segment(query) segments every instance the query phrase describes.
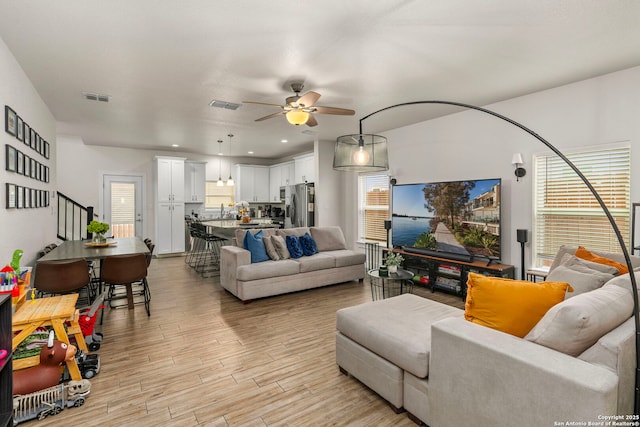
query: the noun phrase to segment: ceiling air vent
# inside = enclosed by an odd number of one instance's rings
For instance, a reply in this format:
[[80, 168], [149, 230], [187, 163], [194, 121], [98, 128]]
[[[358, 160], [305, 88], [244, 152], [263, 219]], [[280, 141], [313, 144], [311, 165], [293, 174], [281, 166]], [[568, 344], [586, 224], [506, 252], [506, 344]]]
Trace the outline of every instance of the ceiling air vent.
[[108, 95], [102, 95], [100, 94], [83, 92], [82, 94], [85, 99], [93, 101], [107, 102], [108, 103], [109, 102], [111, 97]]
[[240, 104], [224, 101], [213, 99], [209, 104], [211, 107], [227, 109], [231, 110], [235, 110], [239, 108]]

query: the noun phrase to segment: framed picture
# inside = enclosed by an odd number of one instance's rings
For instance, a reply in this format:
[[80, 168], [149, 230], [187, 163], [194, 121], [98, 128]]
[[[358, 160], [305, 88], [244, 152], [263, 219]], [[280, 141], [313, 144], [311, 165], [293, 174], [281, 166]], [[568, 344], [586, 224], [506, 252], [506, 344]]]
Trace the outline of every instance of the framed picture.
[[16, 208], [16, 185], [14, 184], [6, 183], [6, 208], [8, 209], [12, 208]]
[[12, 172], [16, 172], [17, 154], [17, 153], [16, 149], [12, 146], [8, 144], [6, 144], [6, 170]]
[[31, 166], [30, 158], [28, 155], [24, 155], [24, 176], [30, 177], [31, 175], [31, 170], [30, 166]]
[[37, 138], [37, 134], [33, 128], [30, 128], [30, 135], [28, 143], [26, 139], [25, 140], [25, 144], [31, 147], [33, 147], [35, 139]]
[[24, 126], [22, 118], [19, 116], [17, 116], [17, 132], [16, 136], [20, 141], [24, 141]]
[[36, 206], [36, 189], [31, 188], [30, 191], [30, 206], [31, 208], [35, 208]]
[[31, 135], [31, 130], [30, 126], [26, 123], [24, 123], [24, 141], [25, 145], [30, 145]]
[[18, 186], [16, 186], [16, 208], [24, 208], [24, 187]]
[[21, 175], [24, 175], [24, 154], [20, 151], [18, 149], [16, 158], [17, 160], [16, 168], [16, 172]]
[[49, 205], [49, 192], [50, 191], [46, 190], [44, 192], [44, 200], [43, 207], [48, 207]]
[[44, 171], [45, 173], [44, 178], [44, 182], [48, 183], [49, 181], [49, 167], [47, 166], [46, 165]]
[[14, 136], [18, 135], [17, 134], [17, 115], [15, 111], [9, 107], [10, 106], [5, 105], [5, 128], [6, 132]]
[[38, 138], [36, 146], [36, 151], [40, 154], [42, 154], [43, 150], [42, 152], [43, 141], [42, 138]]
[[34, 158], [30, 158], [30, 177], [35, 179], [37, 175], [37, 162]]
[[30, 147], [35, 150], [37, 146], [37, 140], [41, 137], [37, 134], [38, 133], [34, 131], [34, 136], [31, 140], [30, 143]]
[[50, 146], [48, 142], [44, 140], [43, 144], [43, 148], [44, 154], [43, 154], [46, 159], [49, 159], [50, 157]]

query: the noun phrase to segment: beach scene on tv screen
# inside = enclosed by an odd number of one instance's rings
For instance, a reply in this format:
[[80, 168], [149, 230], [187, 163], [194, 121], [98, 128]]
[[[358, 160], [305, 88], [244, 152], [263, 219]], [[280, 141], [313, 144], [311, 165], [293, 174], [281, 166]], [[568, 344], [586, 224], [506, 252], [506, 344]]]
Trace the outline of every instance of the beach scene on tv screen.
[[428, 249], [460, 254], [493, 257], [500, 257], [500, 179], [476, 180], [398, 185], [392, 187], [392, 245], [396, 245]]

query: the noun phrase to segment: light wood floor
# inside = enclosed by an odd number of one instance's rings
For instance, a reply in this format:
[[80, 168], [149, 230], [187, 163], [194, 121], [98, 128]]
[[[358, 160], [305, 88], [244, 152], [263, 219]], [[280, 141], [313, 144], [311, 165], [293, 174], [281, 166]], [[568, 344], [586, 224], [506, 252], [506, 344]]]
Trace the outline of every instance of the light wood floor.
[[[59, 414], [41, 421], [31, 421], [22, 425], [31, 426], [262, 426], [416, 426], [405, 414], [397, 414], [378, 396], [356, 380], [340, 374], [335, 361], [335, 313], [338, 309], [370, 301], [372, 297], [368, 283], [353, 282], [258, 300], [244, 304], [222, 289], [217, 277], [204, 279], [184, 264], [183, 257], [154, 259], [148, 272], [152, 296], [150, 318], [140, 304], [132, 311], [124, 309], [106, 310], [103, 328], [104, 340], [98, 353], [101, 358], [101, 372], [92, 379], [92, 392], [83, 407], [66, 409]], [[415, 293], [463, 307], [459, 298], [416, 288]]]

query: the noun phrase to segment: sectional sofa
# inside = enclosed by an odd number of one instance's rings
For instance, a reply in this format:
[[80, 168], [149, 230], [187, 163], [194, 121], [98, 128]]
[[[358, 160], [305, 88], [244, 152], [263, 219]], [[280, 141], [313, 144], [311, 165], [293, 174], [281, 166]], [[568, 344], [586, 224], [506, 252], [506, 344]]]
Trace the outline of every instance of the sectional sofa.
[[[475, 323], [468, 312], [413, 295], [404, 295], [338, 310], [337, 315], [336, 358], [341, 372], [353, 376], [384, 398], [398, 411], [406, 409], [414, 421], [436, 427], [471, 425], [479, 427], [510, 426], [604, 425], [614, 416], [633, 417], [635, 365], [635, 329], [632, 314], [633, 302], [629, 275], [598, 266], [593, 269], [589, 262], [572, 256], [577, 249], [563, 247], [556, 256], [546, 281], [564, 286], [559, 301], [545, 311], [530, 331], [521, 337]], [[548, 286], [540, 283], [511, 281], [511, 285], [531, 288]], [[624, 258], [619, 254], [598, 253], [604, 257], [624, 263]], [[631, 257], [634, 267], [640, 266], [640, 257]], [[565, 291], [568, 282], [573, 292]]]
[[[363, 279], [365, 274], [365, 254], [347, 248], [346, 242], [341, 228], [333, 226], [304, 227], [284, 229], [237, 230], [233, 245], [221, 247], [221, 286], [243, 301], [334, 284]], [[261, 232], [262, 239], [269, 239], [273, 236], [283, 237], [311, 235], [318, 252], [310, 256], [302, 256], [298, 258], [270, 259], [260, 262], [252, 262], [252, 253], [244, 246], [245, 236], [249, 232], [255, 234]]]

